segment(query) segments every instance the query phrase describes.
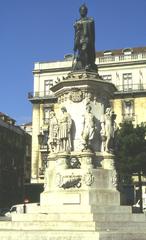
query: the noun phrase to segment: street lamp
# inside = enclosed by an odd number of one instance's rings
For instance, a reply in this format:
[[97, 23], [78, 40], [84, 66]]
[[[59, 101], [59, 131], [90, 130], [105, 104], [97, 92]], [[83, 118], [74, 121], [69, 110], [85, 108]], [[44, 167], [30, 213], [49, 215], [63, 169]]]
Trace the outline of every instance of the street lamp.
[[23, 210], [24, 215], [26, 212], [26, 204], [30, 201], [28, 199], [24, 199]]
[[44, 136], [41, 132], [38, 136], [38, 139], [39, 145], [42, 145], [44, 140]]

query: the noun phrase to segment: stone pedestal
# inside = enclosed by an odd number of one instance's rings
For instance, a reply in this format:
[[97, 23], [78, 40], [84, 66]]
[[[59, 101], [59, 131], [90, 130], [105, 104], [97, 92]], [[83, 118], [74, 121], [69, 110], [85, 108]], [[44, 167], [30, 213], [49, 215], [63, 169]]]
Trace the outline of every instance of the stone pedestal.
[[87, 205], [85, 206], [96, 205], [119, 205], [120, 203], [119, 196], [119, 192], [115, 190], [115, 186], [112, 183], [112, 171], [110, 170], [96, 169], [92, 169], [77, 169], [76, 170], [68, 169], [57, 172], [53, 178], [56, 180], [51, 188], [51, 191], [44, 191], [41, 195], [41, 207], [56, 205], [56, 210], [58, 205], [71, 204], [80, 205], [81, 207]]

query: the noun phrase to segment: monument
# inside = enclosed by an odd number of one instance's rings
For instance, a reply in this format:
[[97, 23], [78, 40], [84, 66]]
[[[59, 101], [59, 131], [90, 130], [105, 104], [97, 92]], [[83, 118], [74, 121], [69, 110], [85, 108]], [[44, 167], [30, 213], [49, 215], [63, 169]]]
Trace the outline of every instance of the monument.
[[[120, 206], [120, 195], [116, 188], [117, 180], [114, 165], [114, 157], [112, 149], [112, 143], [116, 126], [116, 115], [112, 110], [110, 104], [110, 100], [113, 96], [114, 91], [116, 90], [114, 85], [101, 79], [95, 62], [95, 40], [94, 19], [87, 17], [87, 7], [83, 4], [79, 10], [81, 17], [74, 25], [75, 31], [75, 36], [74, 49], [75, 53], [72, 71], [61, 81], [51, 88], [58, 100], [53, 109], [50, 115], [49, 132], [48, 144], [49, 148], [48, 162], [45, 173], [44, 191], [40, 195], [40, 206], [35, 209], [35, 212], [27, 212], [27, 214], [13, 214], [11, 223], [8, 223], [7, 227], [16, 234], [14, 239], [11, 234], [10, 240], [19, 238], [24, 239], [38, 240], [42, 239], [49, 240], [80, 240], [84, 239], [101, 240], [142, 240], [146, 239], [146, 218], [144, 214], [132, 214], [131, 207], [125, 206]], [[6, 231], [4, 231], [4, 239], [8, 239], [6, 236]], [[4, 228], [0, 221], [0, 229]]]
[[95, 59], [96, 55], [95, 50], [95, 31], [94, 22], [93, 18], [91, 18], [87, 17], [87, 14], [88, 10], [86, 6], [87, 5], [82, 5], [79, 10], [81, 18], [79, 20], [75, 22], [74, 27], [75, 31], [74, 46], [74, 53], [78, 53], [76, 57], [76, 64], [73, 65], [73, 69], [76, 70], [81, 70], [96, 71], [97, 68], [95, 64]]

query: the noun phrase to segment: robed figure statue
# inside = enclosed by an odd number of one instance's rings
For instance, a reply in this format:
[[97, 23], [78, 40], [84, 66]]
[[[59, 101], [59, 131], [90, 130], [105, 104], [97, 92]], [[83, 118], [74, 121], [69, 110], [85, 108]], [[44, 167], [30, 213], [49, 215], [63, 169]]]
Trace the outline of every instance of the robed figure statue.
[[95, 64], [95, 31], [94, 22], [93, 18], [87, 17], [87, 14], [88, 10], [85, 4], [82, 4], [79, 10], [80, 14], [80, 19], [75, 22], [74, 25], [75, 32], [74, 47], [74, 54], [73, 69], [74, 71], [78, 70], [97, 71], [97, 67]]

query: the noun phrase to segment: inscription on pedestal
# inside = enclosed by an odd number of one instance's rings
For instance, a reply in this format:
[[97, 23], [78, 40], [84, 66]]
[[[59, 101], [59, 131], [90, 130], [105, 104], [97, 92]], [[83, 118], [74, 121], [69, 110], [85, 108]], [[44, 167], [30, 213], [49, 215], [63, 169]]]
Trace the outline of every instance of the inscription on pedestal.
[[68, 194], [67, 192], [65, 195], [64, 193], [63, 200], [63, 204], [80, 204], [81, 202], [81, 195], [80, 194], [70, 193]]

